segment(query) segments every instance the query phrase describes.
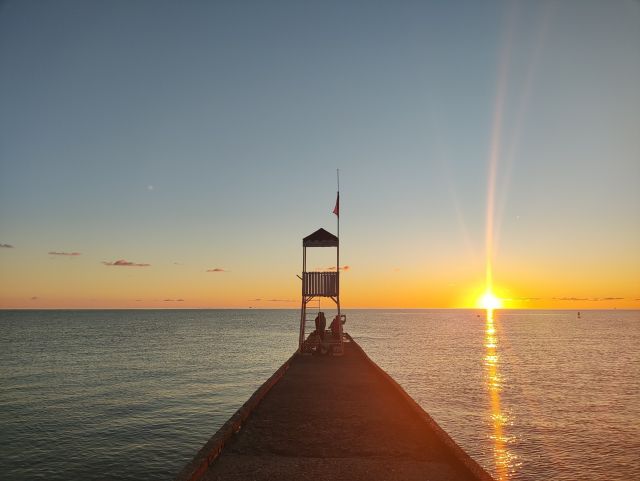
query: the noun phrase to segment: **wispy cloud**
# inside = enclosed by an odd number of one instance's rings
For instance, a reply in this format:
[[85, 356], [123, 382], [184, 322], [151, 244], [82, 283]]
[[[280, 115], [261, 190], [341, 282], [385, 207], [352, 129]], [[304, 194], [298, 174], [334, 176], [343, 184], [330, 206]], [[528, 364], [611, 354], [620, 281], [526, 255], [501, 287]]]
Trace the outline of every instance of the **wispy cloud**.
[[178, 299], [165, 299], [162, 301], [167, 302], [184, 302], [184, 299], [180, 298]]
[[622, 300], [625, 298], [621, 297], [594, 297], [590, 298], [574, 297], [554, 297], [553, 300], [568, 301], [594, 301], [596, 302], [601, 301]]
[[49, 255], [60, 256], [69, 256], [76, 257], [74, 256], [79, 256], [82, 254], [79, 252], [65, 252], [52, 251], [48, 252]]
[[257, 298], [253, 298], [255, 299], [249, 299], [250, 302], [288, 302], [286, 303], [293, 302], [297, 302], [296, 300], [290, 299], [279, 299], [275, 298], [269, 299]]
[[1, 245], [0, 243], [0, 248], [14, 248], [14, 246], [10, 244], [8, 244], [2, 243]]
[[150, 266], [150, 264], [144, 263], [136, 263], [122, 259], [117, 260], [112, 262], [104, 261], [101, 263], [107, 266], [114, 266], [135, 267], [146, 267]]
[[[336, 270], [336, 266], [329, 266], [327, 267], [321, 268], [317, 268], [318, 271], [334, 271]], [[341, 266], [340, 269], [342, 271], [346, 271], [351, 269], [352, 268], [348, 265], [343, 265], [345, 266]]]
[[223, 268], [216, 267], [216, 268], [207, 269], [206, 272], [210, 272], [214, 273], [217, 272], [228, 272], [228, 270]]
[[33, 296], [29, 299], [33, 301], [40, 299], [36, 296]]

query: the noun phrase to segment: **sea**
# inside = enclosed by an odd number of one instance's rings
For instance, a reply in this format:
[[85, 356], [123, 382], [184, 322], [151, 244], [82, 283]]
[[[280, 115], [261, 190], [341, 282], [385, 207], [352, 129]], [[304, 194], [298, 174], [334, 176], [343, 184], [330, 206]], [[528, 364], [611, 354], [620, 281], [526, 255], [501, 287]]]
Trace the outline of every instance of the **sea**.
[[[0, 480], [171, 480], [216, 431], [297, 348], [299, 315], [297, 310], [38, 310], [0, 311]], [[481, 310], [346, 310], [345, 329], [438, 423], [466, 451], [499, 480], [640, 480], [640, 310], [497, 310], [489, 313]]]

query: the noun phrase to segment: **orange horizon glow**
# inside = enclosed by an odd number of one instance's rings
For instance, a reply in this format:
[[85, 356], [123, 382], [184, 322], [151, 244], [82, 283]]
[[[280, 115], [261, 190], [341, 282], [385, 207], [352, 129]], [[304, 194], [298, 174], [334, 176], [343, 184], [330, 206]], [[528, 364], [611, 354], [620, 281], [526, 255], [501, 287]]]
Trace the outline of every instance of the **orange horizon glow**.
[[[96, 272], [84, 272], [75, 268], [65, 271], [35, 273], [23, 279], [18, 276], [0, 281], [0, 309], [112, 309], [251, 308], [300, 308], [298, 278], [280, 273], [269, 278], [258, 279], [249, 271], [241, 273], [233, 271], [224, 273], [153, 271], [147, 268], [98, 267]], [[495, 285], [490, 289], [479, 279], [470, 279], [466, 282], [454, 283], [400, 273], [387, 274], [387, 282], [380, 282], [372, 273], [361, 273], [354, 267], [342, 275], [342, 301], [343, 308], [402, 309], [556, 309], [581, 311], [603, 309], [640, 309], [640, 301], [630, 292], [624, 292], [624, 298], [611, 298], [588, 286], [578, 286], [569, 297], [565, 295], [561, 285], [556, 280], [536, 282], [535, 289], [514, 280], [510, 289]], [[379, 279], [386, 278], [381, 272]]]
[[[230, 262], [225, 263], [226, 271], [207, 272], [210, 266], [195, 267], [188, 265], [161, 265], [152, 257], [133, 257], [135, 261], [151, 263], [150, 267], [124, 267], [103, 265], [100, 258], [90, 260], [82, 256], [62, 260], [45, 258], [41, 261], [17, 256], [15, 263], [6, 256], [3, 273], [0, 277], [0, 309], [97, 309], [264, 308], [299, 308], [300, 290], [294, 251], [291, 263], [276, 270], [250, 266], [239, 267]], [[438, 309], [484, 309], [488, 307], [511, 309], [564, 309], [580, 311], [592, 309], [640, 309], [640, 295], [634, 293], [634, 284], [617, 284], [610, 290], [603, 290], [602, 281], [609, 283], [609, 278], [581, 276], [574, 281], [575, 272], [560, 271], [549, 279], [542, 273], [527, 271], [526, 276], [518, 276], [501, 268], [500, 283], [494, 283], [491, 275], [485, 278], [478, 275], [479, 263], [467, 265], [442, 263], [438, 265], [382, 270], [364, 265], [364, 259], [348, 263], [353, 267], [341, 274], [342, 306], [347, 308]], [[482, 300], [488, 291], [498, 300], [487, 303]], [[487, 278], [492, 285], [487, 290]]]

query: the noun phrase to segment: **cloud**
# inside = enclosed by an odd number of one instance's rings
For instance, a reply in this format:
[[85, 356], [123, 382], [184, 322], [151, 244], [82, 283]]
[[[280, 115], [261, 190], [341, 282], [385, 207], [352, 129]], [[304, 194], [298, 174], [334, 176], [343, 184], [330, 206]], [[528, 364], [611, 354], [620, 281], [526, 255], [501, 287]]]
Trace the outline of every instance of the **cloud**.
[[250, 302], [288, 302], [297, 302], [296, 300], [290, 299], [279, 299], [275, 298], [269, 299], [257, 298], [253, 298], [255, 299], [249, 299]]
[[217, 267], [215, 268], [209, 269], [205, 272], [229, 272], [226, 269]]
[[60, 256], [79, 256], [82, 254], [79, 252], [63, 252], [52, 251], [48, 252], [49, 255]]
[[142, 263], [136, 263], [124, 260], [125, 259], [121, 259], [111, 262], [104, 261], [101, 263], [107, 266], [116, 266], [137, 267], [146, 267], [150, 266], [150, 264]]
[[542, 298], [538, 297], [517, 297], [513, 298], [506, 298], [502, 300], [515, 301], [524, 301], [528, 302], [529, 301], [533, 301], [542, 300]]
[[180, 298], [181, 299], [165, 299], [162, 301], [167, 302], [184, 302], [184, 299]]
[[[335, 271], [337, 267], [333, 266], [328, 266], [330, 267], [321, 268], [317, 270], [324, 271]], [[341, 266], [340, 269], [342, 271], [346, 271], [351, 269], [352, 268], [348, 265], [343, 265], [345, 266]]]
[[0, 248], [14, 248], [14, 246], [10, 244], [6, 244], [2, 243], [4, 244], [0, 244]]
[[33, 296], [29, 299], [33, 301], [40, 299], [36, 296]]
[[598, 297], [588, 298], [568, 297], [556, 297], [552, 298], [555, 300], [566, 301], [594, 301], [596, 302], [601, 301], [622, 300], [625, 298], [621, 297]]

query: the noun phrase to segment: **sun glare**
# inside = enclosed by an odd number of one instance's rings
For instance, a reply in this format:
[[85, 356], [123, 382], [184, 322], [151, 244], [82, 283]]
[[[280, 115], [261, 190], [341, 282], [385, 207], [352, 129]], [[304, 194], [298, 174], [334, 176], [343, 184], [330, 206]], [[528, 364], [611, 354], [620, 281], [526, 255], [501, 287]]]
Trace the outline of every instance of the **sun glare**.
[[479, 300], [479, 304], [482, 308], [487, 309], [498, 309], [502, 307], [502, 302], [500, 298], [496, 297], [493, 293], [488, 291], [484, 293], [482, 297]]

